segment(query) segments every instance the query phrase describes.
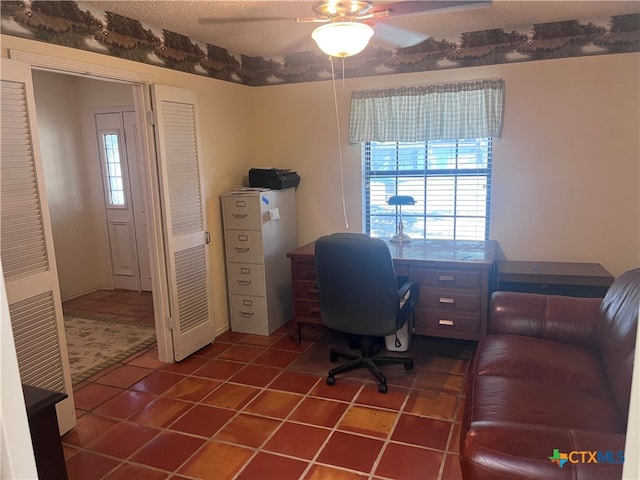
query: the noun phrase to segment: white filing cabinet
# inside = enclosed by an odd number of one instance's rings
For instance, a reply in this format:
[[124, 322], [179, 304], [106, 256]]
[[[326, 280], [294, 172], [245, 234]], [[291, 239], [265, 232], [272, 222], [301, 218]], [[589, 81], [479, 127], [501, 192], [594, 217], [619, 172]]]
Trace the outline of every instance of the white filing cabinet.
[[292, 303], [290, 265], [286, 254], [297, 247], [297, 232], [295, 188], [280, 190], [238, 189], [222, 195], [222, 201], [231, 330], [237, 332], [268, 335], [292, 319]]

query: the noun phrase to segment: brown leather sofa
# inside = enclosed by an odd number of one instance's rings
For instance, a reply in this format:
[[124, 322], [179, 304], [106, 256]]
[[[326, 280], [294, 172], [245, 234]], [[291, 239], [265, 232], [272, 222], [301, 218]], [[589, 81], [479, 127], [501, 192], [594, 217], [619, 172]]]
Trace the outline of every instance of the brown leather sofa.
[[461, 434], [460, 459], [464, 479], [510, 480], [521, 479], [621, 479], [625, 440], [640, 297], [640, 268], [626, 272], [615, 280], [604, 299], [593, 299], [506, 292], [497, 292], [492, 295], [488, 334], [479, 343], [466, 388], [466, 400]]

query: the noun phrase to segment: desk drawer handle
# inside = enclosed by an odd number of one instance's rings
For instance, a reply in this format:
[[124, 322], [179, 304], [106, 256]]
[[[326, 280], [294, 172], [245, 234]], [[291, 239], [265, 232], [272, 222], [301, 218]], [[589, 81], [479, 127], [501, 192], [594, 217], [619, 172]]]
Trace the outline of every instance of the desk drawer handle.
[[251, 249], [248, 247], [234, 247], [235, 251], [239, 253], [245, 253], [249, 251]]
[[455, 281], [455, 276], [451, 275], [440, 275], [438, 278], [439, 281], [444, 282], [451, 282]]
[[246, 286], [251, 285], [252, 281], [250, 280], [237, 280], [237, 283], [242, 286]]
[[441, 304], [446, 304], [455, 305], [456, 302], [454, 298], [440, 297], [438, 301]]
[[252, 312], [247, 312], [241, 311], [239, 312], [241, 316], [246, 318], [250, 318], [255, 314]]
[[450, 320], [442, 319], [438, 321], [439, 326], [440, 325], [447, 326], [454, 326], [454, 321]]
[[249, 215], [246, 213], [243, 214], [233, 213], [232, 216], [237, 219], [240, 219], [245, 218]]
[[312, 313], [320, 313], [320, 308], [315, 307], [311, 307], [310, 309], [309, 307], [309, 312]]

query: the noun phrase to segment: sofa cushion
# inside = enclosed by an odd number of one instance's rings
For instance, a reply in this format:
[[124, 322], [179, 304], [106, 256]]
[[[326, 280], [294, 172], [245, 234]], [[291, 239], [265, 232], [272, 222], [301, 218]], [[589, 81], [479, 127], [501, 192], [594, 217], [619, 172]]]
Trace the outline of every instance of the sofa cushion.
[[537, 383], [569, 388], [585, 393], [604, 395], [610, 390], [609, 384], [601, 361], [592, 350], [583, 347], [547, 340], [515, 335], [490, 335], [483, 339], [477, 350], [473, 374], [517, 378]]
[[555, 448], [562, 453], [589, 451], [611, 452], [610, 457], [618, 460], [617, 454], [625, 449], [625, 435], [615, 434], [551, 427], [505, 423], [483, 422], [475, 422], [473, 429], [465, 439], [466, 444], [462, 448], [470, 454], [461, 459], [463, 478], [494, 480], [512, 480], [538, 478], [547, 480], [560, 479], [564, 480], [580, 478], [595, 480], [608, 480], [622, 477], [622, 463], [582, 463], [580, 454], [572, 455], [572, 460], [581, 463], [565, 462], [562, 468], [550, 460]]
[[503, 422], [600, 431], [601, 432], [625, 433], [626, 419], [621, 418], [614, 401], [609, 393], [598, 395], [581, 392], [575, 389], [533, 382], [515, 378], [488, 376], [476, 376], [470, 383], [470, 388], [468, 392], [466, 418], [471, 421], [470, 428], [475, 429], [475, 422]]
[[499, 292], [493, 292], [488, 330], [492, 334], [501, 334], [505, 333], [558, 341], [564, 343], [577, 345], [587, 348], [594, 348], [596, 344], [596, 338], [597, 321], [600, 315], [599, 309], [603, 300], [595, 298], [583, 298], [547, 295], [517, 292]]

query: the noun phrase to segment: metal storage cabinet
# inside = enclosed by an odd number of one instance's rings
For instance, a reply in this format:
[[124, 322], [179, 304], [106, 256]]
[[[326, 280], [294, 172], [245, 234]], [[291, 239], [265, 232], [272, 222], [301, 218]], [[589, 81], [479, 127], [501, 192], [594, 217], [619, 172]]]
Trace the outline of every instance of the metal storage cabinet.
[[286, 254], [297, 246], [297, 233], [295, 188], [281, 190], [238, 189], [222, 195], [222, 203], [231, 330], [237, 332], [268, 335], [292, 319], [290, 266]]

